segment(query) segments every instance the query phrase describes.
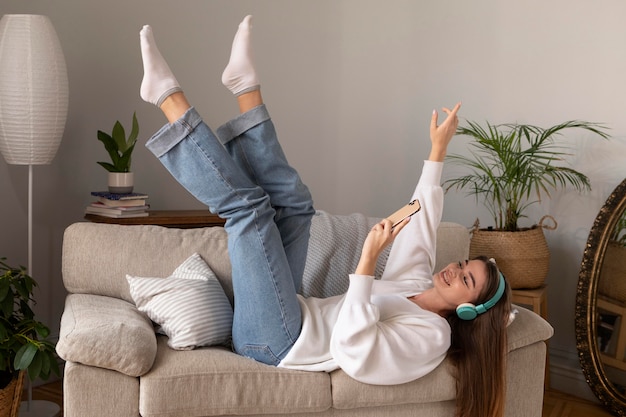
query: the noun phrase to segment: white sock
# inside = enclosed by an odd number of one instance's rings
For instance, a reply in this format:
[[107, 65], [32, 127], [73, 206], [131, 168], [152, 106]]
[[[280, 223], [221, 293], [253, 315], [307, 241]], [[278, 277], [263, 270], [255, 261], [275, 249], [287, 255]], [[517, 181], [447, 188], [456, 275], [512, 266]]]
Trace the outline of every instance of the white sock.
[[252, 16], [248, 15], [244, 19], [239, 25], [238, 30], [234, 38], [232, 46], [230, 59], [222, 75], [222, 82], [234, 95], [238, 96], [249, 91], [258, 90], [260, 87], [260, 83], [254, 67], [252, 50], [251, 45], [251, 22]]
[[140, 32], [140, 40], [142, 57], [144, 70], [144, 74], [140, 90], [140, 96], [145, 101], [154, 104], [159, 107], [166, 98], [175, 92], [182, 91], [178, 82], [157, 47], [153, 36], [152, 29], [149, 25], [145, 25]]

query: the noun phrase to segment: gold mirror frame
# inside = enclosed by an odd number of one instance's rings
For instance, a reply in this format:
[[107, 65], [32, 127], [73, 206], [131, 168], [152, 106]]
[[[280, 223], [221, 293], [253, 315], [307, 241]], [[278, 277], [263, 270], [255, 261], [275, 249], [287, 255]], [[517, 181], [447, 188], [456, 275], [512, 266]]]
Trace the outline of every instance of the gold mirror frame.
[[585, 378], [596, 397], [617, 416], [626, 416], [626, 398], [616, 390], [605, 374], [597, 342], [597, 303], [598, 283], [607, 246], [610, 237], [626, 207], [626, 179], [615, 189], [599, 212], [591, 229], [585, 248], [580, 270], [577, 290], [575, 316], [575, 325], [578, 355]]

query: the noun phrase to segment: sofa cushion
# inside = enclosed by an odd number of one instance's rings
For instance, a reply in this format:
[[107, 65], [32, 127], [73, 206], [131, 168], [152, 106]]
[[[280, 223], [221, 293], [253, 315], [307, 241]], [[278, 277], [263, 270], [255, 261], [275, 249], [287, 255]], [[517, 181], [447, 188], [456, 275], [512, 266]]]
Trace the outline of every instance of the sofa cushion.
[[[347, 215], [333, 215], [323, 211], [317, 211], [312, 219], [309, 244], [301, 291], [304, 296], [325, 297], [345, 293], [348, 286], [347, 275], [355, 270], [359, 259], [363, 242], [372, 227], [379, 220], [371, 218], [359, 213], [355, 213]], [[386, 248], [380, 256], [377, 265], [375, 275], [380, 278], [389, 253], [389, 248]]]
[[57, 353], [64, 360], [117, 371], [127, 375], [136, 377], [144, 374], [152, 367], [156, 354], [157, 344], [153, 326], [149, 319], [133, 305], [125, 301], [103, 296], [80, 294], [71, 294], [66, 297], [65, 307], [61, 321], [60, 334], [56, 349]]
[[199, 254], [194, 253], [167, 278], [133, 277], [127, 274], [131, 295], [138, 309], [146, 314], [160, 326], [159, 332], [169, 336], [168, 345], [174, 349], [185, 350], [203, 346], [226, 344], [230, 342], [233, 316], [233, 309], [215, 275]]
[[331, 372], [331, 380], [333, 396], [333, 407], [339, 409], [348, 409], [366, 407], [374, 407], [405, 404], [415, 404], [427, 402], [453, 401], [455, 397], [455, 380], [453, 376], [453, 367], [449, 360], [445, 360], [433, 371], [419, 379], [407, 383], [396, 385], [372, 385], [359, 382], [351, 378], [342, 369]]
[[140, 378], [140, 412], [143, 417], [158, 416], [201, 416], [232, 414], [242, 415], [249, 414], [262, 414], [275, 415], [285, 413], [312, 412], [327, 410], [331, 407], [332, 401], [329, 374], [321, 372], [310, 372], [290, 370], [262, 364], [236, 354], [225, 348], [215, 347], [202, 348], [186, 351], [177, 351], [169, 349], [163, 336], [158, 336], [158, 353], [152, 370]]

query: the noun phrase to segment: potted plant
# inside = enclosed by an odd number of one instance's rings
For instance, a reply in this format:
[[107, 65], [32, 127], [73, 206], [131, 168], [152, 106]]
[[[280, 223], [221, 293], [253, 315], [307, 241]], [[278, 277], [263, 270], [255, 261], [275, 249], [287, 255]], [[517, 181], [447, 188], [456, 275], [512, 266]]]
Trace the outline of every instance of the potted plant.
[[33, 290], [37, 285], [33, 278], [29, 276], [24, 268], [15, 268], [7, 265], [4, 258], [0, 258], [0, 410], [16, 413], [6, 415], [17, 415], [21, 398], [21, 388], [25, 372], [32, 381], [37, 378], [48, 379], [51, 373], [60, 375], [54, 344], [46, 340], [50, 332], [47, 326], [35, 319], [29, 303], [34, 302], [32, 296]]
[[484, 230], [475, 225], [470, 248], [470, 256], [487, 255], [494, 257], [513, 288], [536, 288], [543, 284], [548, 271], [549, 253], [542, 228], [550, 228], [543, 225], [543, 219], [535, 226], [528, 228], [520, 228], [519, 220], [527, 217], [527, 209], [532, 205], [539, 202], [543, 196], [549, 197], [551, 191], [571, 185], [578, 191], [591, 189], [588, 177], [575, 169], [563, 165], [565, 157], [569, 155], [566, 147], [555, 142], [555, 138], [562, 135], [564, 130], [581, 129], [603, 138], [609, 138], [602, 124], [573, 120], [547, 128], [524, 124], [509, 124], [493, 125], [488, 122], [484, 126], [468, 120], [467, 125], [458, 127], [457, 134], [468, 136], [473, 139], [470, 143], [470, 155], [451, 155], [447, 158], [454, 164], [469, 169], [469, 173], [444, 181], [446, 192], [453, 188], [466, 190], [469, 195], [473, 195], [484, 204], [493, 218], [494, 226]]
[[125, 129], [119, 121], [115, 122], [111, 134], [98, 130], [97, 135], [98, 140], [104, 144], [106, 150], [109, 154], [111, 162], [98, 162], [98, 164], [105, 168], [108, 172], [108, 187], [110, 192], [115, 193], [131, 193], [134, 185], [134, 179], [133, 174], [130, 170], [131, 164], [131, 156], [135, 146], [139, 131], [136, 113], [133, 113], [132, 128], [127, 139]]

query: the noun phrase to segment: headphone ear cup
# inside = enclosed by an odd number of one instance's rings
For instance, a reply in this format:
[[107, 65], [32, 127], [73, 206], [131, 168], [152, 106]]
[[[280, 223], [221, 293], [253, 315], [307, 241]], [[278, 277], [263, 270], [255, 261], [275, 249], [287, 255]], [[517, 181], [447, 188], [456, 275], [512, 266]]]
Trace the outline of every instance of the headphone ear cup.
[[463, 320], [473, 320], [478, 314], [474, 305], [470, 303], [463, 303], [456, 307], [456, 313], [459, 318]]

